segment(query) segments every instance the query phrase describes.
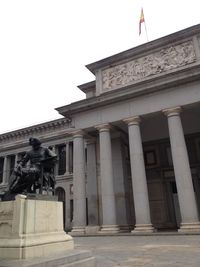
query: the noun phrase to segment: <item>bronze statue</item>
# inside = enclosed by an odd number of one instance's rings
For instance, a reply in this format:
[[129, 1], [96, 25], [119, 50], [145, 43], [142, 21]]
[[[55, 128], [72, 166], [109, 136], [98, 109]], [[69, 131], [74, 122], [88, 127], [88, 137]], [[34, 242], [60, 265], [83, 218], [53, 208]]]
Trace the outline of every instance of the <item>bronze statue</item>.
[[3, 198], [3, 200], [7, 199], [7, 196], [13, 196], [17, 194], [38, 193], [43, 194], [41, 193], [45, 190], [48, 194], [50, 190], [54, 194], [55, 183], [54, 168], [56, 161], [57, 157], [55, 153], [51, 149], [41, 146], [40, 140], [36, 138], [29, 138], [29, 145], [32, 146], [32, 149], [26, 153], [24, 157], [19, 161], [14, 170], [10, 178], [9, 187], [8, 191]]

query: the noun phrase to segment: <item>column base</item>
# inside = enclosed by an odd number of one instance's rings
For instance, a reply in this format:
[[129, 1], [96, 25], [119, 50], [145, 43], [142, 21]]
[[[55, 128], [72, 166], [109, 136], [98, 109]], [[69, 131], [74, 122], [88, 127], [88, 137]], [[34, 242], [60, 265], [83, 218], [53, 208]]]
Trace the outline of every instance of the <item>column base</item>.
[[72, 236], [80, 235], [84, 235], [85, 233], [85, 227], [81, 226], [79, 227], [73, 227], [71, 231], [72, 232], [67, 233], [70, 234]]
[[98, 225], [96, 226], [87, 226], [85, 229], [85, 233], [88, 234], [95, 234], [99, 232], [100, 228]]
[[151, 233], [155, 232], [155, 228], [151, 225], [153, 224], [136, 224], [135, 227], [131, 232], [132, 234], [145, 233]]
[[120, 229], [118, 225], [103, 225], [100, 230], [99, 233], [102, 234], [110, 234], [119, 233], [120, 231]]
[[132, 225], [119, 225], [120, 231], [120, 232], [124, 233], [129, 232], [134, 228]]
[[200, 233], [200, 222], [195, 222], [193, 223], [181, 223], [180, 228], [179, 230], [178, 228], [178, 232], [181, 233]]

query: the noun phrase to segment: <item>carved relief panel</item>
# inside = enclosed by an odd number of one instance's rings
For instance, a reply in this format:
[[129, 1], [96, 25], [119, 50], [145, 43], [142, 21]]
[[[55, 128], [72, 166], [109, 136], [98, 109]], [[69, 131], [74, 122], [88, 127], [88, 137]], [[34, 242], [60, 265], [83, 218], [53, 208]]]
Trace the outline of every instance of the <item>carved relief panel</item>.
[[154, 53], [122, 64], [106, 69], [102, 71], [102, 91], [104, 92], [119, 88], [125, 86], [132, 84], [145, 78], [154, 75], [183, 66], [188, 64], [195, 63], [196, 59], [194, 47], [192, 41], [187, 41], [187, 42], [174, 46], [166, 48]]

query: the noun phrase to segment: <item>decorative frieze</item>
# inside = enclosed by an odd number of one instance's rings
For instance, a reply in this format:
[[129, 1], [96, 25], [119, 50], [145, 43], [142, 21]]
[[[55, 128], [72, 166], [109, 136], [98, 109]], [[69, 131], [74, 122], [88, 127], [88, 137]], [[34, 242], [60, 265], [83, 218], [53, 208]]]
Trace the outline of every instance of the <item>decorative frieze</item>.
[[106, 69], [102, 71], [102, 82], [103, 80], [102, 91], [105, 92], [114, 89], [132, 84], [145, 78], [154, 75], [171, 70], [189, 64], [194, 63], [196, 60], [195, 50], [192, 41], [187, 41], [187, 42], [177, 45], [166, 48], [154, 53], [116, 66]]

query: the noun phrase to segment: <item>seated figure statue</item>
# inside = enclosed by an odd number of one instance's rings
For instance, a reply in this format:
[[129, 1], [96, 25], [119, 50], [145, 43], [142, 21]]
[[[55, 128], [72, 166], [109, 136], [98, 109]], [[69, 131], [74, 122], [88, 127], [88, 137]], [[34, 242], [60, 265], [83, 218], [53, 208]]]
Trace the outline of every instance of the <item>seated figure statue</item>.
[[10, 178], [9, 189], [5, 196], [7, 199], [6, 195], [14, 195], [24, 193], [35, 193], [38, 188], [40, 194], [44, 190], [48, 191], [50, 189], [54, 193], [55, 182], [54, 171], [54, 167], [57, 157], [55, 153], [51, 149], [41, 146], [40, 140], [36, 138], [29, 138], [29, 145], [32, 146], [32, 149], [26, 153], [24, 157], [19, 161], [14, 170]]

